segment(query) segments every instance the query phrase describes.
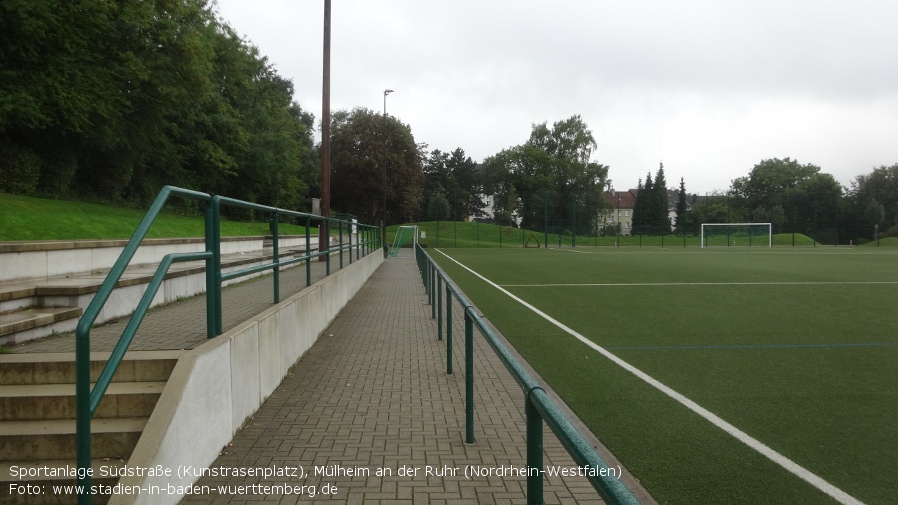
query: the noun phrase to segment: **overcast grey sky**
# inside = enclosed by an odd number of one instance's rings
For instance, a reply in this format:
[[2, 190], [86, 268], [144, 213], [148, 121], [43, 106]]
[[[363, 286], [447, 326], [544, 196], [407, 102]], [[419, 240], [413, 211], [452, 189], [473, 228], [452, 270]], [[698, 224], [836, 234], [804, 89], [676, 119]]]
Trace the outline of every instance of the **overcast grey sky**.
[[[387, 99], [387, 112], [411, 126], [416, 141], [447, 152], [461, 146], [476, 162], [527, 140], [533, 123], [554, 122], [580, 113], [599, 144], [592, 160], [608, 165], [616, 189], [630, 188], [663, 160], [668, 184], [675, 187], [684, 176], [688, 191], [701, 193], [728, 188], [732, 179], [745, 175], [762, 159], [788, 157], [817, 165], [847, 186], [853, 177], [898, 161], [898, 2], [891, 0], [698, 0], [682, 1], [636, 0], [619, 1], [585, 0], [332, 0], [331, 110], [364, 107], [382, 112], [384, 88], [396, 90]], [[323, 0], [218, 0], [218, 14], [274, 63], [280, 74], [293, 80], [299, 104], [321, 119]]]

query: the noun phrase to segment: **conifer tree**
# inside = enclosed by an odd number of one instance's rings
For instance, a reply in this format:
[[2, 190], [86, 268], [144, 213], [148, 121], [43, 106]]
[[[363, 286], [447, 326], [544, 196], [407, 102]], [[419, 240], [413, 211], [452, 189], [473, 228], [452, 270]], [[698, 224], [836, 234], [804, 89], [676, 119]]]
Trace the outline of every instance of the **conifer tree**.
[[634, 203], [634, 212], [632, 224], [633, 234], [639, 234], [647, 232], [653, 225], [653, 212], [655, 197], [654, 187], [650, 171], [647, 175], [645, 183], [638, 189], [636, 200]]
[[670, 231], [670, 225], [668, 213], [668, 202], [666, 182], [662, 162], [659, 167], [658, 171], [654, 180], [654, 200], [652, 210], [652, 221], [650, 224], [654, 232], [665, 233]]
[[680, 188], [678, 194], [678, 199], [676, 207], [676, 232], [685, 232], [685, 218], [687, 210], [686, 193], [684, 180], [681, 176]]

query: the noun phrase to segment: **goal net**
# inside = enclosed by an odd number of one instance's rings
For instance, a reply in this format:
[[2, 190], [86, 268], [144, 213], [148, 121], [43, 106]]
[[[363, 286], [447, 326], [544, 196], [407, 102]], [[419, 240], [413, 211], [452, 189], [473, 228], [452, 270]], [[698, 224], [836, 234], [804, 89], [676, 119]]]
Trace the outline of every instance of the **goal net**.
[[398, 227], [394, 241], [390, 251], [390, 257], [394, 258], [401, 257], [414, 257], [415, 253], [415, 247], [418, 241], [418, 226], [412, 225], [404, 225]]
[[725, 246], [732, 247], [772, 247], [772, 223], [702, 223], [701, 228], [701, 247], [721, 247]]

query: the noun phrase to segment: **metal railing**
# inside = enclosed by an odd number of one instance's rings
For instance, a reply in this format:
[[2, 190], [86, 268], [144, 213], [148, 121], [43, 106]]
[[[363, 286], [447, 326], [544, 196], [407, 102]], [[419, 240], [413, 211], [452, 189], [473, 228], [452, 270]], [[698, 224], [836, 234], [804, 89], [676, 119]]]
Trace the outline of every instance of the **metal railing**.
[[452, 296], [457, 300], [464, 310], [465, 342], [465, 408], [466, 412], [465, 443], [474, 443], [474, 393], [473, 330], [476, 326], [524, 392], [526, 425], [527, 504], [543, 504], [543, 420], [548, 425], [577, 464], [595, 469], [595, 472], [587, 472], [587, 478], [605, 502], [614, 505], [636, 505], [640, 503], [629, 489], [615, 476], [605, 461], [599, 456], [591, 445], [575, 428], [542, 388], [509, 351], [502, 341], [474, 310], [474, 306], [448, 276], [418, 244], [416, 248], [416, 258], [431, 308], [432, 317], [438, 319], [438, 341], [443, 339], [443, 290], [446, 296], [446, 324], [447, 374], [452, 374]]
[[[206, 264], [206, 320], [207, 338], [212, 338], [223, 333], [222, 286], [225, 281], [270, 270], [273, 274], [273, 303], [280, 303], [279, 273], [282, 268], [304, 261], [306, 265], [306, 286], [311, 285], [311, 262], [313, 258], [326, 257], [326, 275], [330, 275], [331, 254], [339, 254], [342, 269], [344, 251], [349, 251], [349, 261], [351, 265], [354, 251], [357, 259], [374, 252], [380, 252], [380, 228], [343, 220], [271, 207], [165, 185], [155, 199], [79, 321], [76, 330], [76, 460], [79, 490], [78, 504], [91, 504], [91, 421], [109, 385], [167, 273], [172, 263], [204, 260]], [[92, 389], [90, 371], [90, 330], [111, 295], [141, 243], [170, 196], [204, 201], [204, 252], [172, 253], [163, 257], [153, 277]], [[271, 229], [273, 238], [272, 261], [267, 263], [223, 274], [221, 263], [221, 205], [241, 207], [272, 214]], [[305, 221], [305, 254], [282, 262], [279, 252], [278, 221], [283, 216], [294, 217]], [[319, 244], [317, 253], [311, 251], [310, 229], [313, 220], [325, 228], [325, 238], [330, 236], [331, 227], [335, 223], [340, 237], [338, 247], [332, 248], [329, 238], [326, 244]], [[347, 245], [343, 243], [344, 224], [349, 237]], [[353, 229], [358, 239], [353, 244]]]

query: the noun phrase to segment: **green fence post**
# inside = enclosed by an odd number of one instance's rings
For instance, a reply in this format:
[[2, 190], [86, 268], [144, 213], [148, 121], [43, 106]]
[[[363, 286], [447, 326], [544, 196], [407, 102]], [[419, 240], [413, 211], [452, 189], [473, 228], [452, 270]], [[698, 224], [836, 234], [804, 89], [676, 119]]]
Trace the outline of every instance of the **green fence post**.
[[311, 260], [310, 237], [310, 227], [311, 217], [307, 215], [306, 218], [305, 230], [306, 234], [305, 239], [305, 246], [306, 250], [305, 253], [306, 261], [305, 259], [306, 267], [306, 276], [307, 288], [311, 283]]
[[441, 285], [442, 278], [438, 273], [437, 278], [437, 300], [438, 334], [438, 341], [442, 341], [442, 327], [443, 323], [442, 318], [443, 317], [442, 310], [442, 283]]
[[452, 302], [453, 304], [451, 288], [447, 279], [446, 288], [446, 297], [447, 301], [446, 308], [446, 319], [447, 323], [446, 332], [447, 366], [447, 374], [453, 374], [452, 365], [452, 329], [453, 325], [452, 316]]
[[339, 268], [342, 269], [343, 267], [343, 254], [344, 248], [343, 248], [342, 225], [342, 221], [337, 221], [338, 225], [338, 239], [339, 261]]
[[278, 227], [279, 219], [279, 214], [276, 210], [273, 216], [273, 220], [271, 224], [271, 229], [273, 236], [273, 257], [274, 269], [273, 274], [274, 296], [274, 303], [276, 304], [280, 302], [279, 291], [279, 275], [280, 271], [279, 250], [279, 231]]
[[525, 397], [526, 434], [527, 446], [526, 450], [527, 478], [527, 505], [543, 505], [543, 480], [542, 476], [543, 462], [543, 426], [542, 417], [534, 405], [530, 395], [531, 391], [528, 391]]
[[[207, 308], [206, 312], [207, 322], [207, 338], [213, 338], [215, 335], [215, 299], [213, 287], [215, 283], [215, 263], [214, 256], [209, 258], [205, 261], [206, 267], [206, 300]], [[205, 250], [212, 253], [214, 249], [214, 215], [212, 202], [209, 200], [205, 202]]]
[[474, 432], [474, 390], [473, 381], [474, 377], [473, 362], [473, 321], [469, 311], [473, 310], [471, 306], [467, 306], [464, 313], [465, 329], [465, 370], [466, 402], [465, 406], [466, 410], [466, 434], [465, 443], [470, 444], [475, 443]]
[[221, 209], [220, 196], [217, 195], [213, 197], [213, 232], [214, 236], [213, 241], [213, 250], [214, 272], [215, 279], [213, 289], [213, 295], [215, 298], [215, 335], [219, 335], [223, 333], [222, 285], [221, 248], [221, 232], [220, 228], [221, 218]]
[[437, 315], [436, 314], [437, 310], [436, 303], [437, 294], [439, 289], [438, 275], [436, 271], [436, 267], [431, 263], [431, 296], [430, 294], [431, 301], [431, 305], [432, 319], [436, 319]]
[[[330, 220], [326, 217], [322, 223], [325, 228], [325, 232], [323, 237], [326, 242], [325, 254], [326, 260], [326, 276], [330, 275], [331, 254], [330, 235], [329, 237], [330, 227]], [[319, 243], [319, 250], [321, 250], [321, 246]], [[320, 233], [319, 232], [319, 237], [322, 237]]]

